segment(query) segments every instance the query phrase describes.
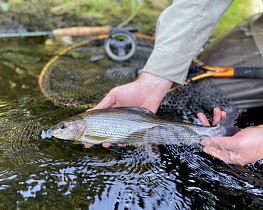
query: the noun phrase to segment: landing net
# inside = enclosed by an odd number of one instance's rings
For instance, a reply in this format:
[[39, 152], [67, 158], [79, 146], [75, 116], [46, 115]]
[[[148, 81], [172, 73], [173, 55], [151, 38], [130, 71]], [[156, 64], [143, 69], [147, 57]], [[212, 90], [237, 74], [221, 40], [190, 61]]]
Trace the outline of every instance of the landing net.
[[149, 36], [137, 34], [136, 36], [138, 43], [136, 54], [129, 60], [124, 62], [117, 62], [113, 61], [106, 56], [104, 49], [104, 42], [108, 35], [95, 36], [87, 39], [65, 49], [53, 58], [46, 64], [41, 73], [39, 79], [39, 86], [41, 91], [49, 100], [58, 105], [83, 108], [91, 108], [103, 98], [108, 91], [115, 87], [135, 80], [140, 70], [144, 65], [152, 50], [153, 46], [153, 38]]

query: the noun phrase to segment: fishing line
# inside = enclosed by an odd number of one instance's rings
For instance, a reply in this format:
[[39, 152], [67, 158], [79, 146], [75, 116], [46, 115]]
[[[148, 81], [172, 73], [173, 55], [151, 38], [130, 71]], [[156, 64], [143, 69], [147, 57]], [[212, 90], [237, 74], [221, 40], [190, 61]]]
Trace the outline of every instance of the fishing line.
[[131, 22], [131, 20], [135, 18], [140, 11], [143, 5], [144, 1], [145, 0], [137, 0], [138, 4], [137, 8], [134, 9], [134, 10], [129, 17], [117, 26], [117, 28], [121, 28], [126, 25], [130, 22]]

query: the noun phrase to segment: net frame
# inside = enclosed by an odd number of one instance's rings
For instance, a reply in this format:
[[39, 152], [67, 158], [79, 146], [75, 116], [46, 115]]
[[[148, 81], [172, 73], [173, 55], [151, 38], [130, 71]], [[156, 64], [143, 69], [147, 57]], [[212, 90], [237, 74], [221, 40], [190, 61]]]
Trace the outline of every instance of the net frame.
[[[50, 101], [54, 104], [60, 106], [64, 107], [81, 108], [89, 109], [94, 107], [96, 104], [96, 102], [92, 103], [84, 103], [86, 104], [75, 102], [77, 101], [67, 101], [61, 100], [53, 96], [53, 94], [49, 92], [45, 86], [46, 78], [48, 74], [52, 71], [52, 65], [54, 65], [61, 57], [65, 55], [69, 52], [75, 49], [91, 42], [106, 39], [108, 36], [108, 34], [103, 34], [101, 35], [93, 36], [81, 41], [67, 47], [62, 50], [56, 55], [52, 58], [49, 61], [43, 68], [40, 74], [38, 79], [38, 83], [41, 93]], [[132, 35], [134, 35], [136, 39], [146, 43], [152, 43], [145, 47], [153, 47], [155, 39], [154, 37], [144, 34], [135, 33]], [[105, 93], [106, 95], [107, 91], [106, 89]], [[101, 97], [98, 101], [102, 99]]]

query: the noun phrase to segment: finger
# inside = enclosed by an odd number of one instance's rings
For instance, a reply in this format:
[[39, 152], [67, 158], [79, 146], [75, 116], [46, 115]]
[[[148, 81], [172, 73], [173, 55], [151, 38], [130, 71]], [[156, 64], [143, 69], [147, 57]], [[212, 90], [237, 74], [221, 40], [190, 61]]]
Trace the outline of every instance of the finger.
[[118, 144], [119, 147], [123, 147], [127, 146], [127, 144]]
[[109, 143], [102, 143], [102, 145], [104, 148], [108, 148], [112, 145]]
[[[109, 143], [102, 143], [102, 145], [104, 148], [108, 148], [112, 145]], [[118, 144], [118, 146], [123, 147], [128, 146], [125, 144]]]
[[212, 125], [215, 125], [219, 123], [222, 119], [222, 111], [220, 109], [216, 107], [216, 108], [213, 109], [213, 120]]
[[210, 126], [209, 122], [206, 116], [202, 113], [198, 113], [197, 116], [198, 118], [204, 126]]
[[112, 107], [115, 103], [116, 102], [114, 97], [110, 94], [108, 94], [100, 101], [102, 102], [100, 102], [93, 108], [90, 110], [100, 109], [104, 109]]
[[221, 120], [226, 118], [227, 115], [225, 111], [222, 111], [221, 114]]
[[221, 149], [210, 146], [205, 146], [207, 147], [204, 147], [203, 151], [208, 154], [223, 161], [228, 164], [238, 164], [243, 165], [239, 159], [240, 159], [240, 155], [232, 151], [229, 151], [221, 148]]
[[84, 143], [84, 147], [86, 148], [90, 148], [94, 145], [89, 143], [88, 143]]

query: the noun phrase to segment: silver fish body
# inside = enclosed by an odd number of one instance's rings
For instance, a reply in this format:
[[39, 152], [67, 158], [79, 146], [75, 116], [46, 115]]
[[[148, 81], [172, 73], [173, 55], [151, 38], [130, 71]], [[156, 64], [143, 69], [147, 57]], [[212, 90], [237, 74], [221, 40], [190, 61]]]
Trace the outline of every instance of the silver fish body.
[[198, 125], [174, 122], [172, 122], [160, 119], [155, 115], [149, 111], [145, 109], [134, 107], [126, 108], [116, 108], [88, 111], [70, 118], [56, 125], [50, 129], [50, 133], [55, 137], [61, 139], [82, 141], [80, 142], [95, 144], [100, 144], [105, 142], [110, 143], [118, 143], [138, 146], [146, 142], [158, 144], [169, 144], [182, 145], [180, 144], [190, 145], [195, 144], [205, 137], [210, 136], [219, 136], [232, 135], [239, 130], [234, 126], [237, 115], [235, 114], [230, 115], [216, 126], [206, 127]]

